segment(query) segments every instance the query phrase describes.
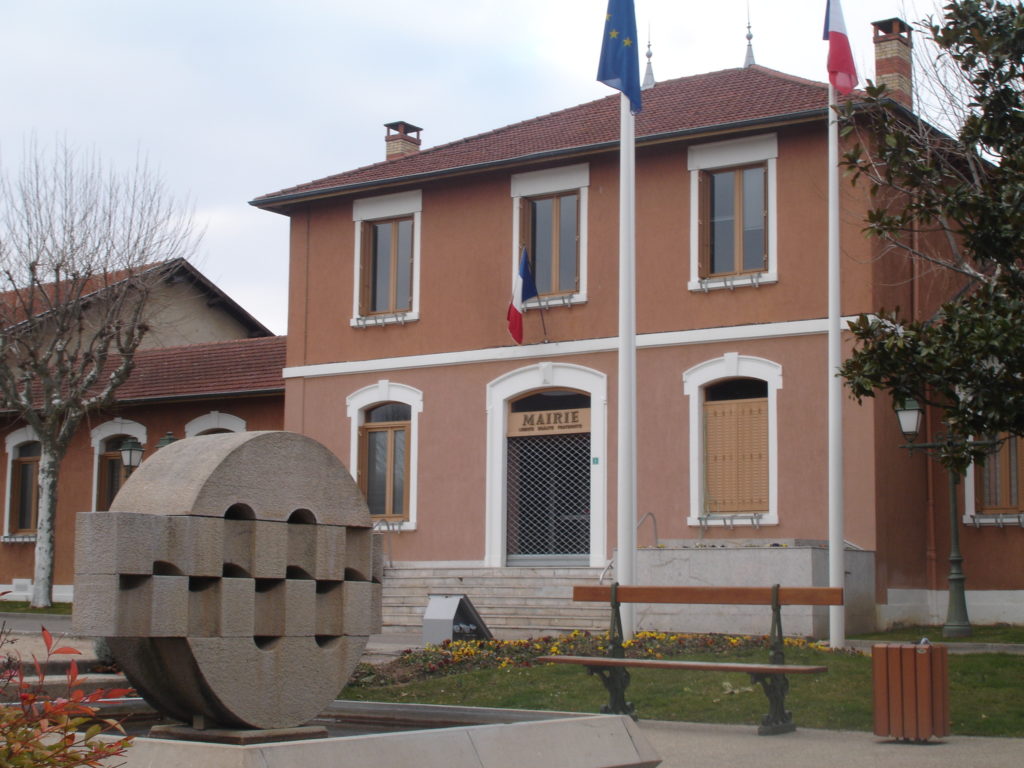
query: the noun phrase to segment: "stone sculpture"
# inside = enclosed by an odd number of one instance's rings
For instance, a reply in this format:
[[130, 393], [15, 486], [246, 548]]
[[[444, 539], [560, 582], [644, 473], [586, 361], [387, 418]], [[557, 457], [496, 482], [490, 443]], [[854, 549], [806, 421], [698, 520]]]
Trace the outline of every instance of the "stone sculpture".
[[380, 631], [380, 564], [366, 504], [347, 470], [331, 452], [310, 438], [287, 432], [247, 432], [196, 437], [172, 443], [148, 458], [124, 485], [109, 511], [79, 514], [76, 534], [74, 632], [105, 637], [130, 682], [155, 709], [170, 717], [198, 727], [278, 729], [296, 727], [316, 716], [339, 693], [361, 656], [369, 635]]

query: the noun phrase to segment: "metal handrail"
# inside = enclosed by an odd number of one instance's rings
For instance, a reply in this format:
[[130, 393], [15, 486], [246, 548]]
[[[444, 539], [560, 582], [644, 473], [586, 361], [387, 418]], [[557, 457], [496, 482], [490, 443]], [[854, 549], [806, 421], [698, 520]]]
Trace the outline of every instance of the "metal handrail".
[[[379, 518], [372, 524], [372, 530], [379, 533], [382, 528], [389, 534], [400, 530], [400, 523], [398, 527], [393, 527], [393, 521], [383, 518]], [[392, 567], [393, 563], [391, 552], [391, 536], [384, 536], [384, 545], [385, 567]]]
[[1016, 524], [1024, 529], [1024, 513], [1010, 512], [1012, 513], [983, 513], [975, 512], [972, 521], [974, 526], [978, 528], [984, 525], [990, 525], [1002, 528], [1009, 524], [1011, 525]]
[[637, 531], [639, 531], [641, 525], [649, 518], [651, 519], [654, 533], [654, 546], [658, 548], [660, 539], [658, 533], [658, 529], [656, 517], [653, 512], [647, 512], [638, 520], [636, 527]]
[[[637, 523], [637, 531], [640, 527], [649, 517], [651, 519], [654, 532], [654, 544], [656, 548], [659, 544], [660, 538], [659, 536], [656, 517], [653, 512], [647, 512], [641, 517]], [[602, 584], [609, 572], [614, 569], [614, 557], [608, 561], [598, 578], [598, 583]]]

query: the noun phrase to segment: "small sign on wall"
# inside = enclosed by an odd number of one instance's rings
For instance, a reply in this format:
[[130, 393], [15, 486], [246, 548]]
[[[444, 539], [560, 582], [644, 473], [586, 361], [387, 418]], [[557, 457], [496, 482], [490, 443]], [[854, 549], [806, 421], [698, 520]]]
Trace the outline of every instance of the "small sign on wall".
[[509, 414], [508, 425], [508, 436], [513, 437], [576, 433], [590, 433], [590, 408], [577, 408], [575, 409], [539, 411], [515, 412]]

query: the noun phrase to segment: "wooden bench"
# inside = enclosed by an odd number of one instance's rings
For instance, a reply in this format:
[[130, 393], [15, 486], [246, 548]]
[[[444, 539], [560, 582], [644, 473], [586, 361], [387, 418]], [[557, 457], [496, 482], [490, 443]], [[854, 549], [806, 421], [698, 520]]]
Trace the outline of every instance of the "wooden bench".
[[[830, 606], [843, 604], [843, 590], [839, 588], [809, 587], [727, 587], [631, 586], [613, 585], [576, 585], [573, 592], [573, 601], [609, 602], [611, 606], [611, 624], [609, 632], [609, 653], [607, 657], [557, 656], [542, 656], [537, 661], [585, 666], [590, 674], [598, 676], [609, 693], [609, 703], [601, 708], [603, 713], [626, 714], [636, 718], [635, 707], [625, 698], [630, 679], [627, 667], [700, 671], [741, 672], [749, 674], [753, 682], [761, 685], [769, 701], [769, 713], [763, 717], [757, 733], [764, 735], [786, 733], [796, 729], [790, 712], [785, 709], [785, 697], [789, 687], [788, 674], [815, 674], [827, 672], [827, 666], [785, 665], [781, 612], [782, 605]], [[622, 602], [633, 603], [747, 605], [771, 605], [770, 654], [768, 663], [700, 662], [625, 658], [620, 607]]]

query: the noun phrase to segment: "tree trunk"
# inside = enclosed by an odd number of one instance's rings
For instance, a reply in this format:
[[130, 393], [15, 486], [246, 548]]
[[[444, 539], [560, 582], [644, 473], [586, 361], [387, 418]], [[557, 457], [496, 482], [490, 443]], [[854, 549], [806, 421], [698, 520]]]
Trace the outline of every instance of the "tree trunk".
[[32, 593], [31, 606], [37, 608], [45, 608], [52, 606], [52, 594], [54, 566], [55, 521], [57, 501], [57, 486], [59, 458], [55, 457], [51, 449], [43, 443], [39, 469], [39, 484], [34, 576]]

